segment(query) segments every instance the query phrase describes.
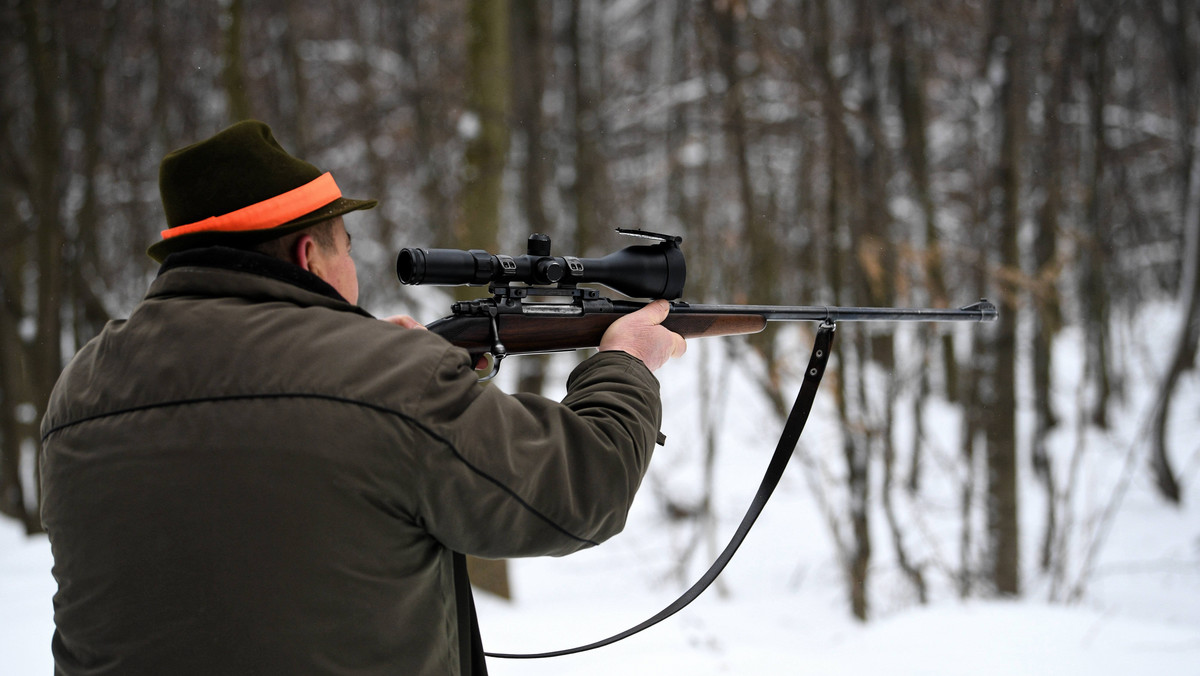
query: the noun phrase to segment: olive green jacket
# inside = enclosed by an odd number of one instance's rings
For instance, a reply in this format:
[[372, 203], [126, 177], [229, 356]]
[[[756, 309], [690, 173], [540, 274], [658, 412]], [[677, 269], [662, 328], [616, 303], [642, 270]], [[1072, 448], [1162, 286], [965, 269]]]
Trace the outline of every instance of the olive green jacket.
[[657, 381], [640, 361], [624, 353], [600, 353], [573, 371], [562, 403], [531, 395], [511, 395], [478, 383], [468, 354], [429, 332], [395, 327], [346, 302], [314, 275], [255, 254], [216, 248], [174, 255], [128, 320], [112, 322], [80, 351], [60, 377], [43, 422], [42, 517], [52, 541], [56, 576], [54, 656], [60, 674], [456, 674], [469, 669], [467, 621], [456, 607], [465, 591], [455, 585], [452, 551], [486, 557], [563, 555], [598, 543], [620, 531], [653, 450], [661, 414]]

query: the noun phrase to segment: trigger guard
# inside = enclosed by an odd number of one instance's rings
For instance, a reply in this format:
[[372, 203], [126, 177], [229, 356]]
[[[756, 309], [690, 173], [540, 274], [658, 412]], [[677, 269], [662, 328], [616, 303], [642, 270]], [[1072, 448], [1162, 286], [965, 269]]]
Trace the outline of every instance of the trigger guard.
[[[501, 359], [498, 359], [492, 352], [487, 352], [477, 359], [472, 367], [478, 377], [479, 382], [486, 382], [495, 378], [499, 372]], [[478, 365], [480, 360], [486, 361], [485, 365], [481, 369]]]

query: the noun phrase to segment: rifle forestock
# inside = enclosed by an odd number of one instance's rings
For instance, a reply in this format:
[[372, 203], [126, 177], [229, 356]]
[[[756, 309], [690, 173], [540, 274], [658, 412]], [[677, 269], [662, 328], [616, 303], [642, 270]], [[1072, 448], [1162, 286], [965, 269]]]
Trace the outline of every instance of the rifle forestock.
[[[527, 354], [596, 348], [608, 327], [620, 317], [643, 307], [644, 303], [613, 301], [583, 307], [574, 304], [525, 302], [499, 306], [486, 301], [456, 305], [455, 314], [431, 323], [427, 328], [475, 355], [491, 352], [496, 342], [493, 323], [508, 354]], [[663, 326], [687, 338], [752, 334], [763, 330], [768, 321], [815, 321], [829, 323], [841, 321], [993, 321], [998, 317], [996, 307], [985, 300], [959, 309], [814, 306], [706, 305], [674, 302]]]

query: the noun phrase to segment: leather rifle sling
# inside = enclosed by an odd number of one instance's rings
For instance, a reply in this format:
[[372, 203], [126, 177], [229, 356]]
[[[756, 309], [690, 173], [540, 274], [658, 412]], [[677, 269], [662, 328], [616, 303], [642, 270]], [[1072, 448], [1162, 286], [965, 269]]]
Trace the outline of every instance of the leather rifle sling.
[[487, 676], [487, 667], [480, 634], [479, 624], [468, 574], [466, 556], [458, 552], [453, 552], [452, 556], [455, 596], [459, 638], [460, 676]]
[[777, 446], [755, 496], [731, 540], [704, 575], [677, 599], [654, 616], [631, 628], [602, 640], [572, 648], [540, 653], [518, 654], [485, 652], [488, 657], [511, 659], [529, 659], [553, 657], [579, 653], [609, 645], [640, 632], [673, 615], [691, 603], [716, 580], [742, 543], [776, 487], [795, 448], [808, 418], [831, 351], [835, 329], [835, 323], [825, 322], [819, 329], [800, 390], [786, 421]]

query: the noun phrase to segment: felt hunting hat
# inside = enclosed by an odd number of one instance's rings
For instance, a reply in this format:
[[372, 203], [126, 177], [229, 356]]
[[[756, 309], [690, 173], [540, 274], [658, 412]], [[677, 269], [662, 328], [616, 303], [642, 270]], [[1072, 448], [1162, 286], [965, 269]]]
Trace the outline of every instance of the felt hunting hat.
[[253, 119], [235, 124], [205, 140], [174, 151], [165, 156], [160, 165], [159, 180], [160, 193], [168, 228], [161, 232], [162, 239], [149, 247], [147, 254], [159, 263], [176, 251], [214, 245], [253, 246], [354, 210], [374, 208], [377, 201], [344, 198], [330, 174], [286, 152], [275, 139], [268, 125]]

